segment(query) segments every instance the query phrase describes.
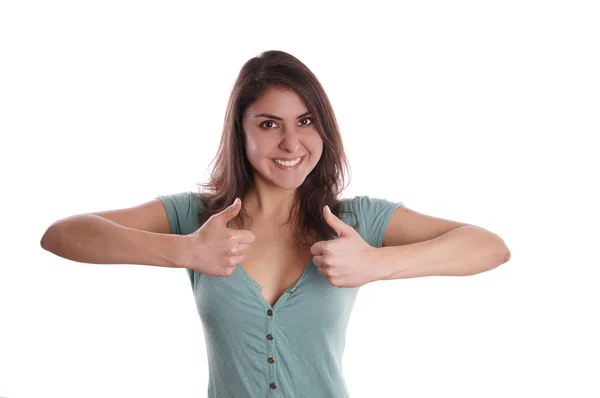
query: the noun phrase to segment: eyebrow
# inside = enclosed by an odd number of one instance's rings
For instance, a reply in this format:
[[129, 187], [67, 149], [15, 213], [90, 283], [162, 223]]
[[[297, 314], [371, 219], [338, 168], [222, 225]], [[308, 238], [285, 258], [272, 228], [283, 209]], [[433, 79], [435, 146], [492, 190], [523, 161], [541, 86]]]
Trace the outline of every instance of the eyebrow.
[[[270, 118], [278, 120], [283, 120], [282, 118], [275, 115], [265, 113], [261, 113], [254, 116], [255, 118], [258, 117], [263, 117]], [[312, 113], [312, 112], [309, 111], [302, 114], [297, 117], [298, 119], [302, 117], [306, 116]]]

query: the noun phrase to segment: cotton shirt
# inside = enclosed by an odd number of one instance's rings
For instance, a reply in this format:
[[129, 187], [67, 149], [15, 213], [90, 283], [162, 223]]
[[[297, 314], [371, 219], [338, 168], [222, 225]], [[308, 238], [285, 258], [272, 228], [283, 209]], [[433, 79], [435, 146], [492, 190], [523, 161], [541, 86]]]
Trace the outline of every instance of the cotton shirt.
[[[325, 398], [350, 397], [341, 368], [348, 322], [359, 288], [342, 288], [331, 285], [326, 277], [320, 274], [311, 258], [300, 278], [279, 297], [272, 307], [261, 295], [261, 286], [238, 265], [232, 275], [225, 277], [212, 276], [194, 270], [186, 269], [204, 331], [209, 369], [208, 397], [259, 398], [263, 397], [292, 398]], [[342, 210], [354, 210], [360, 224], [357, 233], [372, 247], [381, 247], [385, 229], [395, 209], [404, 204], [366, 196], [342, 199]], [[202, 202], [190, 191], [157, 197], [165, 206], [172, 234], [188, 235], [200, 228], [198, 215], [202, 210]], [[356, 221], [352, 214], [342, 213], [339, 218], [350, 226]], [[363, 264], [368, 267], [374, 264]]]

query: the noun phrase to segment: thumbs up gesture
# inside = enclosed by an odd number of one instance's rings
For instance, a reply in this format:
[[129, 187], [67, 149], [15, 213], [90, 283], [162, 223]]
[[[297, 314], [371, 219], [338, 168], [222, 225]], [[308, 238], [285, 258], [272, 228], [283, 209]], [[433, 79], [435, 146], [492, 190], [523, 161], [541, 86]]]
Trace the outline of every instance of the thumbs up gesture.
[[358, 287], [378, 279], [376, 263], [379, 258], [376, 248], [371, 246], [362, 239], [358, 232], [334, 215], [326, 205], [323, 210], [323, 215], [328, 225], [332, 227], [337, 234], [338, 238], [326, 241], [319, 241], [311, 246], [311, 252], [313, 256], [313, 263], [318, 267], [318, 272], [326, 277], [331, 285], [339, 287]]
[[178, 264], [181, 267], [195, 270], [199, 272], [214, 276], [229, 276], [234, 272], [237, 265], [243, 262], [255, 239], [255, 235], [250, 231], [227, 228], [227, 224], [231, 219], [235, 218], [241, 209], [241, 200], [237, 198], [234, 203], [219, 213], [213, 215], [196, 231], [188, 235], [183, 235], [184, 239], [179, 249]]

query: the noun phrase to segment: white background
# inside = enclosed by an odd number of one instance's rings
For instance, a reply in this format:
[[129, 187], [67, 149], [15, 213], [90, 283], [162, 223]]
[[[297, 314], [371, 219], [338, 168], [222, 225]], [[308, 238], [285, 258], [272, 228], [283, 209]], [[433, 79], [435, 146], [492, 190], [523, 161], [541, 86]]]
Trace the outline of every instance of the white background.
[[0, 396], [59, 398], [205, 397], [208, 374], [204, 337], [186, 271], [153, 266], [84, 264], [61, 258], [40, 248], [40, 239], [51, 222], [71, 215], [127, 207], [154, 199], [158, 195], [192, 190], [207, 178], [207, 168], [217, 150], [228, 96], [242, 63], [268, 49], [284, 50], [299, 58], [318, 76], [333, 104], [353, 172], [345, 197], [364, 194], [396, 201], [425, 214], [477, 225], [501, 235], [512, 252], [512, 259], [494, 270], [467, 277], [438, 276], [376, 282], [362, 287], [350, 321], [343, 366], [351, 397], [598, 397], [600, 371], [598, 262], [598, 146], [591, 143], [600, 132], [600, 14], [591, 1], [429, 1], [392, 3], [371, 1], [366, 4], [258, 1], [235, 4], [140, 1], [13, 1], [0, 5], [0, 111], [2, 191], [0, 302]]

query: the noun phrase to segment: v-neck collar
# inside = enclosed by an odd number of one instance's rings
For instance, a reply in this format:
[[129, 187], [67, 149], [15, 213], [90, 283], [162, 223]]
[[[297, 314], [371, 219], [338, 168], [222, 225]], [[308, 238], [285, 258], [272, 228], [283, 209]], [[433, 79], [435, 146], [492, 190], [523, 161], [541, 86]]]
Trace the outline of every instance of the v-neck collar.
[[[311, 258], [298, 279], [292, 286], [286, 289], [282, 295], [280, 295], [273, 306], [262, 296], [263, 287], [246, 272], [241, 263], [237, 264], [236, 270], [238, 267], [240, 272], [241, 273], [245, 283], [257, 296], [262, 305], [267, 309], [275, 309], [281, 307], [290, 295], [295, 291], [311, 269], [313, 268], [313, 263]], [[230, 221], [228, 221], [225, 227], [230, 228]]]
[[280, 295], [273, 306], [263, 297], [262, 292], [263, 289], [261, 285], [250, 276], [245, 270], [241, 264], [237, 264], [240, 272], [247, 286], [254, 292], [261, 303], [266, 309], [276, 309], [282, 306], [290, 295], [294, 293], [309, 272], [312, 268], [312, 260], [310, 260], [298, 280], [290, 287], [286, 289], [282, 295]]

